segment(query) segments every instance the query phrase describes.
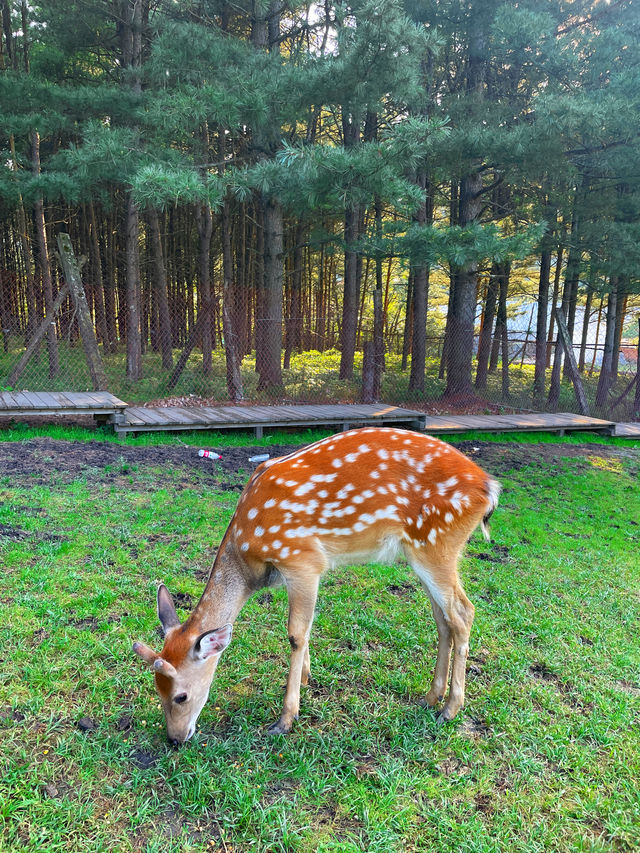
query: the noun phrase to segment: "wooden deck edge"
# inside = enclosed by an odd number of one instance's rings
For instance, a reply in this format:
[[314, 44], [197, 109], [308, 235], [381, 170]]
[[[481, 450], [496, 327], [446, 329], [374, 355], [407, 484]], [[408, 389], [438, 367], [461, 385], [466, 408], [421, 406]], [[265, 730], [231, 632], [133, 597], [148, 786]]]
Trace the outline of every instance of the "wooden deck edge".
[[122, 421], [114, 420], [114, 430], [119, 433], [152, 431], [205, 430], [216, 431], [232, 429], [249, 429], [254, 430], [261, 435], [263, 428], [280, 428], [284, 427], [305, 428], [312, 428], [326, 426], [340, 426], [347, 429], [353, 426], [362, 424], [367, 426], [376, 425], [381, 426], [407, 424], [415, 429], [424, 430], [424, 422], [420, 418], [420, 423], [416, 423], [416, 418], [412, 416], [403, 417], [399, 415], [380, 416], [367, 418], [360, 415], [349, 418], [343, 417], [331, 419], [327, 418], [322, 418], [315, 420], [308, 419], [297, 421], [291, 419], [255, 422], [246, 421], [240, 422], [220, 422], [181, 424], [174, 422], [163, 424], [130, 424], [126, 422], [126, 411]]

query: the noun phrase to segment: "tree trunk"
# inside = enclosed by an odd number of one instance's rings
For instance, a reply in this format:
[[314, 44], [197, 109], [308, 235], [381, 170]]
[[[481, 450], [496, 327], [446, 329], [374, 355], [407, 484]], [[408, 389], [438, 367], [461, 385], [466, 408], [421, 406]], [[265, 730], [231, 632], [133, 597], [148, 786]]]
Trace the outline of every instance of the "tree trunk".
[[239, 342], [234, 323], [236, 315], [234, 300], [233, 264], [231, 239], [230, 204], [227, 198], [223, 206], [221, 226], [222, 230], [223, 264], [223, 296], [222, 300], [223, 328], [225, 347], [227, 389], [230, 398], [234, 403], [243, 398], [243, 387], [240, 369]]
[[[426, 332], [430, 268], [426, 265], [417, 265], [412, 268], [412, 301], [411, 310], [412, 324], [411, 347], [411, 367], [409, 381], [409, 388], [411, 392], [423, 393], [424, 389], [426, 365]], [[425, 194], [422, 202], [414, 215], [414, 221], [420, 226], [425, 227], [432, 224], [433, 216], [433, 196], [427, 180], [425, 171], [421, 170], [416, 177], [416, 183]]]
[[128, 382], [136, 382], [142, 377], [142, 357], [140, 311], [140, 279], [139, 256], [139, 215], [137, 205], [129, 192], [127, 202], [126, 241], [126, 290], [127, 312], [126, 335], [127, 361], [126, 375]]
[[[210, 264], [211, 241], [213, 228], [213, 221], [211, 209], [207, 202], [196, 209], [196, 218], [199, 236], [198, 253], [198, 310], [202, 311], [202, 305], [211, 303], [211, 287]], [[201, 341], [202, 349], [202, 365], [204, 375], [210, 375], [212, 368], [212, 350], [214, 345], [213, 334], [213, 312], [210, 312], [210, 322], [203, 324]]]
[[617, 320], [618, 286], [618, 278], [613, 276], [610, 284], [611, 288], [608, 297], [604, 351], [596, 393], [596, 406], [601, 409], [605, 407], [612, 384], [613, 376], [612, 369]]
[[261, 344], [262, 350], [260, 362], [261, 370], [258, 385], [259, 390], [273, 392], [281, 389], [283, 384], [281, 368], [282, 338], [283, 247], [283, 219], [281, 206], [275, 200], [263, 198], [264, 229], [264, 294]]
[[90, 230], [90, 252], [92, 259], [95, 314], [96, 325], [99, 338], [103, 344], [104, 351], [109, 352], [112, 348], [107, 325], [104, 292], [103, 272], [98, 232], [94, 205], [91, 201], [87, 206]]
[[588, 333], [590, 322], [591, 309], [593, 296], [593, 292], [590, 288], [587, 293], [587, 297], [584, 312], [582, 328], [580, 352], [579, 355], [578, 370], [583, 374], [585, 367], [586, 355], [586, 351], [588, 340]]
[[[461, 395], [466, 396], [473, 394], [472, 371], [475, 314], [478, 285], [478, 265], [476, 261], [472, 261], [457, 269], [447, 353], [447, 382], [444, 397]], [[479, 13], [474, 21], [468, 49], [467, 78], [467, 92], [477, 108], [484, 98], [485, 58], [486, 45], [483, 21]], [[482, 207], [482, 177], [475, 163], [470, 163], [460, 183], [459, 223], [463, 228], [479, 220]]]
[[157, 339], [161, 355], [162, 370], [171, 370], [173, 366], [171, 320], [168, 301], [167, 280], [158, 214], [156, 208], [147, 208], [147, 218], [152, 258], [153, 284], [154, 301], [157, 307], [158, 329]]
[[486, 389], [491, 350], [493, 327], [496, 311], [498, 288], [498, 265], [494, 262], [491, 268], [488, 281], [483, 316], [483, 321], [478, 343], [477, 366], [475, 385], [478, 390]]
[[538, 292], [537, 317], [536, 324], [535, 363], [533, 394], [535, 400], [541, 400], [544, 395], [545, 389], [546, 365], [546, 342], [551, 261], [551, 248], [546, 248], [541, 252]]
[[289, 308], [289, 315], [287, 319], [284, 361], [284, 368], [289, 369], [292, 351], [300, 351], [302, 339], [302, 293], [303, 249], [302, 244], [304, 232], [304, 224], [299, 220], [294, 233], [293, 260], [293, 267], [291, 277], [291, 296]]
[[[44, 298], [44, 316], [51, 314], [53, 302], [53, 295], [51, 270], [48, 250], [43, 198], [39, 195], [34, 203], [34, 219], [38, 251], [39, 262]], [[55, 325], [52, 321], [47, 330], [47, 345], [49, 365], [49, 379], [53, 380], [57, 376], [59, 369], [59, 357]], [[40, 137], [38, 131], [32, 131], [32, 169], [35, 176], [40, 176]]]

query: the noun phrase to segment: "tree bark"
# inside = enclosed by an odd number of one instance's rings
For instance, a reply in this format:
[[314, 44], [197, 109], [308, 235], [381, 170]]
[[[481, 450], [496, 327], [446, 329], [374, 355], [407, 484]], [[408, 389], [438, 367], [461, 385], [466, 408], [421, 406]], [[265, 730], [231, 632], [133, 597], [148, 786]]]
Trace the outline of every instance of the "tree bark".
[[[344, 239], [345, 243], [344, 258], [343, 300], [342, 311], [340, 379], [352, 379], [356, 343], [361, 267], [358, 254], [355, 247], [359, 236], [361, 212], [357, 204], [349, 204], [345, 210], [344, 219]], [[351, 116], [345, 113], [342, 119], [344, 145], [348, 150], [359, 143], [359, 121], [357, 116]]]
[[[478, 280], [478, 265], [476, 261], [472, 261], [457, 269], [447, 354], [447, 382], [444, 397], [473, 395], [472, 370], [476, 300]], [[486, 44], [483, 21], [479, 15], [474, 20], [468, 48], [467, 81], [467, 92], [477, 106], [484, 98], [485, 58]], [[459, 223], [463, 228], [479, 220], [482, 207], [482, 177], [475, 163], [470, 163], [460, 183]]]
[[127, 312], [126, 335], [127, 363], [126, 375], [129, 382], [136, 382], [142, 377], [142, 358], [140, 308], [140, 279], [139, 256], [139, 215], [137, 205], [129, 192], [127, 202], [126, 241], [126, 292]]
[[[412, 267], [412, 303], [411, 307], [412, 323], [411, 346], [411, 367], [409, 381], [409, 388], [410, 392], [424, 393], [426, 362], [426, 334], [429, 282], [430, 271], [429, 266], [420, 264]], [[424, 169], [416, 175], [416, 182], [425, 194], [422, 202], [414, 215], [414, 220], [419, 226], [425, 227], [433, 222], [433, 197]]]
[[[38, 196], [34, 203], [34, 220], [38, 250], [39, 264], [44, 296], [45, 316], [51, 314], [53, 302], [53, 294], [51, 270], [48, 248], [43, 196]], [[57, 376], [59, 369], [59, 356], [55, 323], [51, 322], [47, 330], [47, 346], [49, 365], [49, 379], [53, 380]], [[38, 131], [32, 131], [32, 169], [35, 176], [40, 175], [40, 136]]]
[[282, 336], [283, 247], [283, 221], [282, 210], [279, 203], [271, 199], [263, 199], [264, 225], [264, 314], [261, 341], [262, 350], [260, 378], [258, 384], [258, 390], [272, 392], [282, 388], [283, 383], [281, 368]]
[[484, 307], [482, 327], [480, 333], [478, 345], [476, 378], [475, 385], [478, 390], [486, 389], [491, 350], [494, 321], [495, 317], [498, 291], [499, 268], [497, 264], [493, 263], [490, 270]]
[[156, 208], [147, 208], [147, 218], [149, 233], [149, 240], [151, 245], [154, 301], [157, 307], [158, 329], [158, 342], [161, 355], [162, 370], [171, 370], [173, 366], [171, 320], [168, 301], [167, 280], [158, 214]]
[[611, 288], [608, 296], [605, 337], [603, 356], [596, 393], [596, 406], [601, 409], [605, 407], [613, 379], [612, 368], [617, 319], [618, 287], [618, 278], [613, 276], [610, 284]]
[[533, 394], [535, 400], [541, 400], [544, 395], [545, 389], [546, 365], [546, 352], [547, 344], [546, 340], [551, 262], [551, 248], [544, 248], [541, 254], [538, 293], [537, 315], [536, 326], [535, 363]]

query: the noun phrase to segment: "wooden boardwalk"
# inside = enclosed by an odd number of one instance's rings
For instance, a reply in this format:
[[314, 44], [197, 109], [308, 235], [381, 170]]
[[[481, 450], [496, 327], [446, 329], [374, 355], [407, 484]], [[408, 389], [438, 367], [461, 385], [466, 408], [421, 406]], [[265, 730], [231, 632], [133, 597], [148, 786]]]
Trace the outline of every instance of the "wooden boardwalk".
[[25, 417], [40, 415], [93, 415], [103, 419], [114, 418], [127, 408], [127, 404], [108, 392], [97, 391], [87, 392], [47, 392], [15, 391], [0, 393], [0, 416]]
[[593, 431], [606, 434], [640, 439], [640, 423], [616, 424], [610, 421], [568, 413], [520, 413], [505, 415], [428, 415], [423, 412], [394, 406], [354, 404], [321, 405], [245, 406], [147, 408], [130, 406], [107, 392], [25, 392], [0, 392], [0, 417], [26, 417], [38, 415], [93, 415], [99, 421], [112, 423], [117, 432], [193, 430], [251, 429], [260, 438], [265, 428], [329, 426], [341, 430], [360, 425], [402, 426], [437, 435], [477, 431], [487, 432], [548, 431], [562, 434], [572, 431]]
[[208, 429], [215, 430], [241, 428], [254, 429], [257, 437], [262, 437], [264, 428], [283, 427], [295, 427], [334, 426], [341, 430], [357, 425], [399, 425], [420, 429], [424, 428], [425, 413], [384, 404], [370, 405], [345, 405], [240, 406], [208, 407], [178, 407], [156, 408], [128, 407], [124, 413], [116, 418], [114, 425], [117, 432]]
[[616, 423], [614, 435], [617, 437], [633, 438], [640, 439], [640, 422], [631, 422], [629, 423]]
[[561, 434], [572, 431], [593, 431], [611, 435], [615, 426], [614, 422], [568, 413], [545, 413], [480, 416], [431, 416], [422, 412], [384, 405], [318, 405], [266, 406], [191, 408], [147, 408], [129, 407], [115, 422], [115, 429], [120, 432], [169, 430], [249, 428], [254, 430], [259, 437], [267, 427], [291, 427], [334, 426], [342, 430], [357, 425], [401, 425], [435, 434], [459, 433], [469, 431], [498, 432], [525, 431], [549, 431]]
[[556, 433], [560, 435], [574, 431], [589, 431], [610, 435], [616, 426], [614, 422], [571, 413], [516, 413], [507, 415], [467, 415], [433, 416], [427, 415], [424, 428], [426, 432], [431, 434], [446, 433], [459, 433], [469, 431], [496, 432], [538, 432], [543, 431]]

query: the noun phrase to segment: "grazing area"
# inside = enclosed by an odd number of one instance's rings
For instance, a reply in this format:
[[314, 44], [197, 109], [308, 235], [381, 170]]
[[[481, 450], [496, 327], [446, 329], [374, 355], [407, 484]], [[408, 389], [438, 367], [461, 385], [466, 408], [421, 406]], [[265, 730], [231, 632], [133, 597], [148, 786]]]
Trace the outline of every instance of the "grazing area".
[[465, 436], [454, 443], [504, 486], [500, 504], [491, 521], [491, 542], [474, 533], [460, 567], [465, 589], [476, 608], [467, 672], [466, 706], [454, 721], [438, 725], [436, 713], [421, 702], [431, 682], [437, 639], [428, 601], [408, 565], [334, 569], [322, 582], [311, 644], [312, 683], [302, 691], [301, 715], [289, 737], [265, 735], [281, 706], [289, 654], [284, 590], [261, 591], [242, 610], [193, 739], [177, 750], [168, 744], [152, 677], [130, 650], [133, 639], [161, 646], [155, 611], [156, 584], [166, 582], [184, 619], [199, 598], [216, 550], [254, 464], [248, 458], [265, 450], [275, 456], [320, 436], [281, 435], [255, 443], [234, 435], [208, 442], [223, 454], [219, 462], [197, 457], [204, 435], [121, 440], [80, 430], [18, 428], [0, 441], [1, 693], [0, 710], [0, 849], [45, 851], [341, 851], [470, 851], [633, 851], [640, 831], [639, 779], [640, 655], [637, 641], [640, 618], [640, 444], [609, 439], [559, 441], [526, 435], [521, 442]]

